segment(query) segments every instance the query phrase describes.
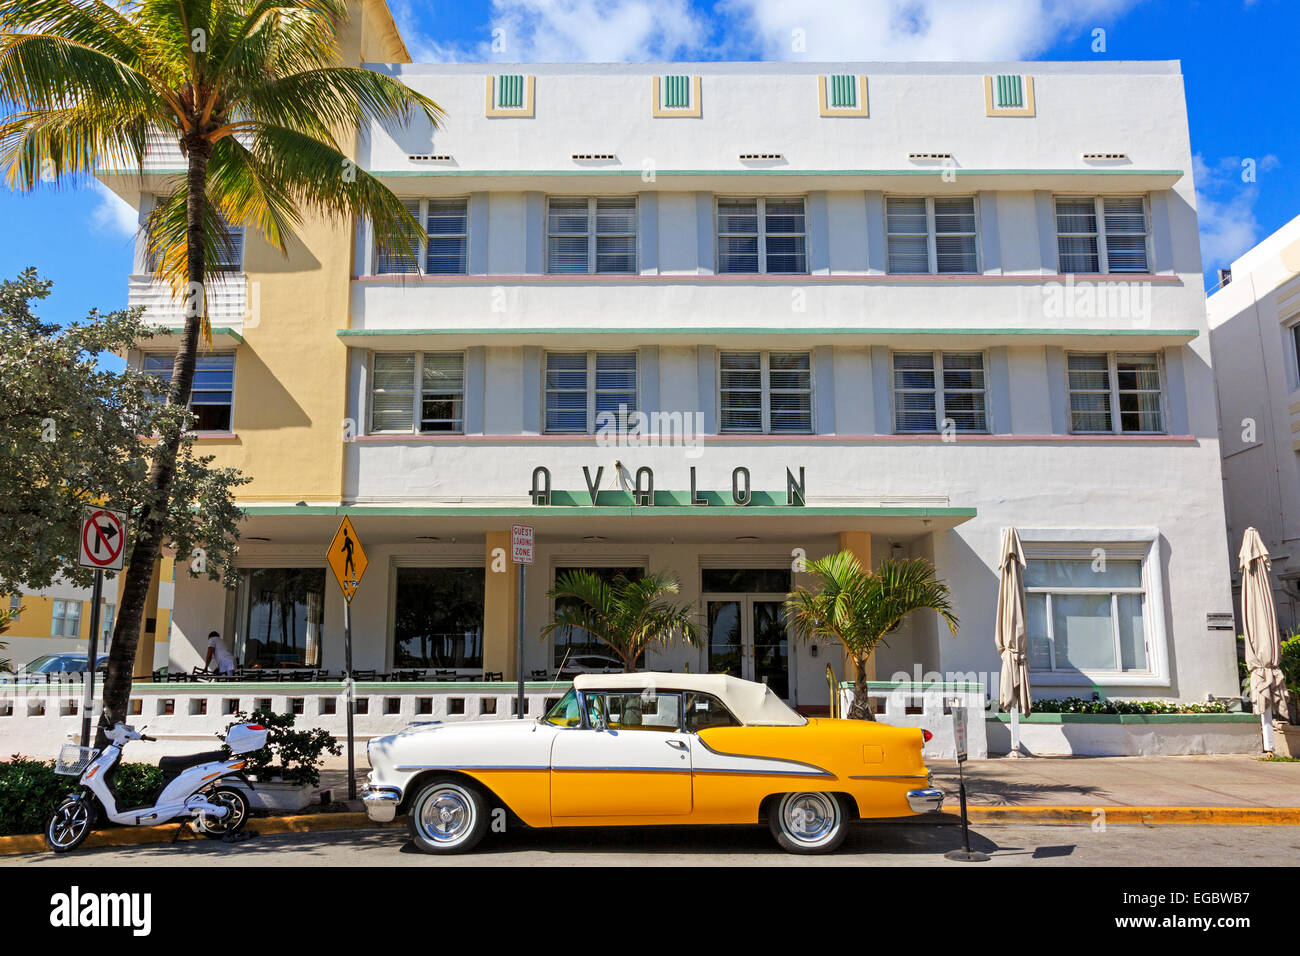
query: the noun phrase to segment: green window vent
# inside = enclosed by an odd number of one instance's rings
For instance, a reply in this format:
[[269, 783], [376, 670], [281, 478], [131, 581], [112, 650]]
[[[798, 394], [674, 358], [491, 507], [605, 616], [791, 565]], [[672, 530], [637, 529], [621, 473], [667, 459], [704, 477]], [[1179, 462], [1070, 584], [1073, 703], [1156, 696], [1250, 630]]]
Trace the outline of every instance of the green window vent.
[[690, 77], [686, 75], [669, 75], [662, 78], [662, 108], [678, 108], [685, 109], [690, 108]]
[[839, 74], [830, 76], [830, 107], [835, 108], [847, 108], [851, 109], [857, 107], [857, 85], [855, 75], [849, 75]]
[[1021, 75], [1012, 74], [996, 75], [996, 108], [1003, 109], [1020, 108], [1024, 107]]
[[511, 74], [509, 75], [498, 75], [496, 78], [497, 108], [524, 108], [524, 75]]

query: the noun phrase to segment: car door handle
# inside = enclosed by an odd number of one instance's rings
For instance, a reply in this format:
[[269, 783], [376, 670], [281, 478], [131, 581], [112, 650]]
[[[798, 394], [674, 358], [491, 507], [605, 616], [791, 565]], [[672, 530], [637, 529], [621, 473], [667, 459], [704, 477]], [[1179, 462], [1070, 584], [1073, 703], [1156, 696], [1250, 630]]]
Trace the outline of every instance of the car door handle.
[[670, 739], [665, 742], [670, 746], [683, 751], [688, 749], [688, 744], [684, 741], [676, 739]]

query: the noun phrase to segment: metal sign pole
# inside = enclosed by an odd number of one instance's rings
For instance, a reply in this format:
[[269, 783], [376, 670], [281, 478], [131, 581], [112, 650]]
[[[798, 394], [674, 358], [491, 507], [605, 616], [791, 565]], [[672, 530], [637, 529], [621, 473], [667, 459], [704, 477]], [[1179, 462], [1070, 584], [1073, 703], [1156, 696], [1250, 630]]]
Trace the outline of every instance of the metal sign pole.
[[518, 611], [516, 657], [517, 682], [517, 700], [516, 705], [517, 719], [523, 719], [525, 715], [524, 641], [526, 578], [526, 564], [519, 564]]
[[345, 599], [344, 622], [345, 664], [346, 672], [345, 683], [347, 712], [346, 717], [348, 782], [348, 800], [355, 800], [357, 795], [354, 767], [354, 722], [355, 700], [353, 674], [350, 599]]
[[81, 743], [82, 748], [90, 746], [91, 716], [93, 705], [96, 668], [98, 653], [98, 634], [100, 623], [100, 612], [103, 584], [103, 570], [96, 570], [94, 574], [87, 668], [85, 673], [82, 704]]
[[951, 850], [944, 854], [946, 859], [964, 862], [985, 862], [991, 858], [987, 853], [971, 850], [967, 813], [967, 796], [964, 781], [963, 765], [967, 759], [967, 716], [962, 698], [952, 700], [952, 710], [954, 726], [954, 739], [959, 777], [959, 794], [963, 844], [963, 848]]

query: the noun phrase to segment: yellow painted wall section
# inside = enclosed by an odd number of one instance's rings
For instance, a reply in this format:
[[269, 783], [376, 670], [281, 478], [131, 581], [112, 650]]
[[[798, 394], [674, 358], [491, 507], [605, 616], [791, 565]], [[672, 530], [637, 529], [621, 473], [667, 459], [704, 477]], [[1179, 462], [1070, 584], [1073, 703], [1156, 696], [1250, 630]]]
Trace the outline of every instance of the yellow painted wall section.
[[507, 531], [488, 531], [485, 536], [484, 647], [484, 671], [501, 671], [507, 681], [515, 679], [517, 616], [518, 568], [510, 561], [511, 547], [511, 533]]
[[[50, 637], [53, 612], [53, 599], [34, 595], [21, 595], [22, 614], [11, 624], [7, 632], [0, 636], [0, 641], [10, 638], [27, 638]], [[4, 606], [8, 607], [8, 595]]]
[[[200, 441], [203, 453], [215, 455], [215, 465], [235, 467], [254, 480], [236, 495], [242, 500], [338, 501], [343, 489], [343, 421], [346, 410], [347, 349], [337, 340], [336, 330], [347, 327], [355, 227], [351, 218], [331, 220], [305, 213], [285, 256], [251, 230], [246, 238], [244, 266], [252, 315], [243, 326], [244, 343], [236, 349], [232, 439]], [[383, 0], [358, 0], [339, 38], [342, 61], [353, 66], [365, 62], [409, 62], [409, 57]], [[356, 156], [356, 131], [346, 131], [338, 136], [346, 155]]]
[[[871, 533], [864, 531], [839, 532], [839, 550], [852, 552], [867, 569], [872, 569], [871, 546]], [[865, 679], [871, 681], [876, 679], [876, 661], [874, 653], [867, 659]], [[842, 664], [845, 680], [854, 676], [854, 665], [850, 656], [846, 651]]]

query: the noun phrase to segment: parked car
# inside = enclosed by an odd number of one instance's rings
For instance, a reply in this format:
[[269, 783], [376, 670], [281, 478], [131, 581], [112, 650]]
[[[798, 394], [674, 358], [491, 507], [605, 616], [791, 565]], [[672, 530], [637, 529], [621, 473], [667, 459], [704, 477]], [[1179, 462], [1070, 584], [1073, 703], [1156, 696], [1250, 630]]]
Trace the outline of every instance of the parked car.
[[[88, 654], [60, 653], [43, 655], [31, 661], [17, 672], [17, 677], [40, 675], [42, 679], [48, 676], [52, 678], [60, 674], [83, 673], [87, 670]], [[96, 672], [101, 674], [107, 670], [108, 655], [97, 655]]]
[[585, 673], [616, 673], [624, 670], [624, 665], [622, 661], [616, 658], [597, 654], [582, 654], [568, 658], [556, 672], [556, 679], [572, 679], [575, 675]]
[[385, 822], [406, 811], [414, 844], [427, 853], [465, 852], [481, 841], [495, 808], [503, 807], [529, 827], [767, 823], [778, 843], [791, 853], [824, 853], [839, 847], [853, 819], [893, 818], [940, 811], [943, 799], [921, 757], [925, 731], [862, 721], [805, 718], [791, 709], [766, 685], [723, 675], [633, 673], [577, 676], [571, 689], [544, 715], [536, 719], [413, 724], [395, 734], [371, 740], [367, 749], [372, 770], [361, 796], [371, 819]]

